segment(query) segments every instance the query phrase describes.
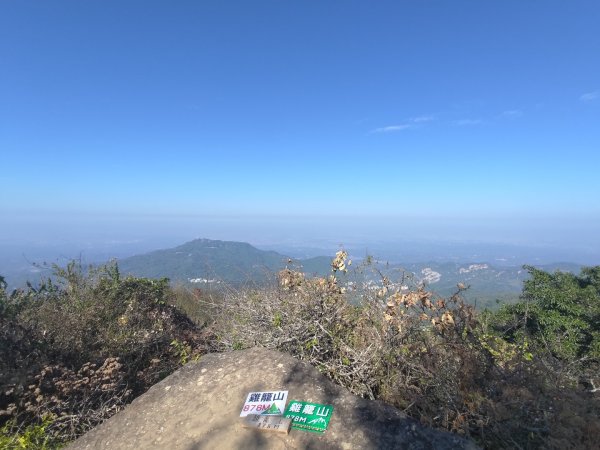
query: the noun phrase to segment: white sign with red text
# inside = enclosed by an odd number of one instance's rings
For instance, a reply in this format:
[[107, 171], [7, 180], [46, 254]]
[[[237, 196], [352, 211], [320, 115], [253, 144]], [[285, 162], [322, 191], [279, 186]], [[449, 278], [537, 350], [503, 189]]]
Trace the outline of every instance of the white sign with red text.
[[249, 414], [270, 415], [282, 415], [285, 409], [287, 399], [288, 391], [270, 391], [266, 392], [253, 392], [249, 393], [241, 411], [240, 417], [244, 417]]

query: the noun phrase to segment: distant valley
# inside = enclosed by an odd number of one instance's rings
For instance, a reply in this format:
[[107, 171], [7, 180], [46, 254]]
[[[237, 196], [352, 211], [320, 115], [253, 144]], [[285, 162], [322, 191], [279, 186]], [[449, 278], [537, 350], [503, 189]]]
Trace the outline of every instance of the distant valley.
[[[204, 288], [217, 289], [225, 285], [240, 287], [246, 285], [260, 285], [273, 281], [277, 272], [285, 267], [302, 271], [309, 276], [328, 276], [331, 272], [330, 262], [334, 254], [318, 256], [318, 250], [301, 253], [311, 257], [297, 258], [281, 253], [274, 248], [262, 250], [243, 242], [202, 239], [197, 239], [175, 247], [138, 254], [134, 256], [117, 258], [120, 270], [124, 274], [155, 278], [167, 277], [173, 282]], [[451, 295], [459, 282], [470, 287], [463, 295], [469, 302], [481, 307], [494, 307], [499, 302], [511, 302], [516, 300], [521, 292], [523, 280], [527, 278], [527, 272], [519, 265], [503, 260], [470, 260], [463, 258], [459, 261], [444, 262], [439, 258], [417, 262], [413, 259], [406, 263], [391, 262], [381, 259], [379, 252], [374, 252], [372, 263], [367, 268], [365, 251], [357, 247], [348, 249], [353, 263], [348, 273], [339, 276], [339, 282], [349, 286], [357, 285], [376, 286], [383, 274], [398, 286], [405, 284], [415, 286], [423, 282], [431, 290], [442, 296]], [[9, 264], [13, 267], [22, 267], [17, 271], [0, 274], [6, 276], [10, 288], [21, 286], [28, 280], [35, 283], [52, 272], [42, 266], [36, 267], [21, 261], [20, 266]], [[573, 263], [533, 264], [539, 268], [549, 271], [561, 270], [578, 273], [581, 266]], [[402, 258], [403, 253], [399, 253], [395, 259]], [[388, 249], [386, 256], [394, 256]], [[15, 251], [14, 261], [19, 261]]]
[[[147, 277], [167, 277], [175, 282], [188, 283], [202, 287], [215, 287], [223, 283], [230, 285], [261, 284], [273, 279], [276, 272], [286, 267], [301, 270], [308, 275], [326, 276], [331, 273], [331, 256], [320, 256], [304, 259], [295, 259], [272, 250], [260, 250], [247, 243], [198, 239], [174, 248], [156, 251], [118, 260], [121, 273]], [[444, 297], [454, 292], [458, 283], [462, 283], [470, 287], [464, 294], [468, 301], [482, 307], [494, 307], [497, 301], [503, 302], [516, 300], [521, 292], [523, 280], [527, 278], [527, 272], [520, 266], [494, 266], [486, 262], [474, 262], [470, 264], [430, 262], [402, 264], [390, 264], [375, 260], [370, 268], [366, 267], [360, 270], [364, 262], [362, 257], [354, 258], [354, 264], [346, 275], [339, 276], [340, 282], [348, 284], [357, 283], [376, 284], [381, 273], [400, 285], [402, 281], [414, 285], [425, 283], [429, 289]], [[579, 272], [580, 265], [565, 263], [536, 266], [549, 271], [557, 270]]]

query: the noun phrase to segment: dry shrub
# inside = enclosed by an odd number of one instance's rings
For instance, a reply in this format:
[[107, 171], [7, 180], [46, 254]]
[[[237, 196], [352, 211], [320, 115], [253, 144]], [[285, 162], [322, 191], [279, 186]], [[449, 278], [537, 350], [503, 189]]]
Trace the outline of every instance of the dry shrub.
[[179, 283], [172, 287], [172, 295], [169, 300], [178, 310], [182, 312], [198, 326], [206, 326], [211, 324], [213, 320], [213, 313], [212, 309], [206, 305], [215, 304], [221, 302], [223, 297], [222, 292], [216, 289], [206, 288], [201, 289], [196, 287], [192, 288], [182, 283]]
[[109, 266], [86, 272], [73, 263], [66, 268], [57, 270], [58, 282], [48, 281], [37, 288], [32, 287], [9, 295], [0, 288], [0, 355], [0, 425], [9, 424], [3, 433], [18, 433], [31, 427], [52, 437], [52, 442], [65, 442], [75, 438], [113, 414], [138, 395], [191, 359], [207, 351], [210, 337], [174, 306], [174, 295], [166, 280], [121, 277], [116, 266]]
[[5, 392], [5, 395], [13, 397], [16, 403], [9, 404], [5, 414], [17, 416], [22, 423], [32, 423], [43, 416], [51, 418], [47, 432], [59, 441], [65, 441], [90, 429], [123, 408], [131, 400], [132, 392], [127, 386], [127, 376], [118, 358], [107, 358], [100, 366], [87, 362], [76, 372], [61, 365], [46, 366], [33, 379], [31, 385], [14, 387]]
[[[72, 265], [62, 271], [63, 284], [50, 284], [8, 296], [0, 287], [0, 425], [10, 419], [0, 433], [24, 430], [33, 425], [36, 442], [52, 434], [53, 441], [64, 442], [74, 438], [123, 407], [124, 404], [187, 361], [206, 351], [239, 349], [258, 345], [285, 351], [312, 364], [337, 383], [366, 398], [384, 400], [426, 424], [475, 438], [485, 448], [596, 448], [600, 413], [597, 390], [575, 385], [571, 371], [528, 348], [526, 341], [518, 346], [487, 330], [486, 321], [461, 299], [462, 285], [450, 298], [442, 298], [415, 284], [409, 289], [382, 276], [378, 285], [367, 284], [348, 293], [335, 275], [347, 270], [346, 252], [339, 252], [332, 263], [333, 275], [326, 278], [309, 278], [297, 271], [286, 269], [279, 273], [277, 281], [268, 287], [229, 290], [219, 295], [177, 287], [173, 292], [165, 280], [122, 278], [114, 266], [85, 274]], [[173, 305], [178, 305], [206, 327], [200, 329]]]
[[[335, 275], [325, 278], [306, 278], [302, 273], [286, 269], [279, 273], [278, 284], [267, 289], [230, 291], [221, 302], [211, 304], [216, 317], [215, 332], [220, 350], [240, 349], [259, 345], [287, 352], [315, 366], [338, 384], [363, 397], [383, 400], [405, 411], [425, 424], [472, 437], [487, 448], [565, 448], [566, 442], [573, 448], [594, 448], [590, 432], [597, 429], [598, 403], [591, 393], [556, 387], [557, 378], [551, 380], [544, 366], [530, 354], [526, 347], [509, 344], [500, 337], [486, 334], [477, 314], [460, 296], [465, 286], [459, 285], [455, 294], [448, 298], [440, 298], [418, 285], [406, 290], [383, 276], [379, 286], [352, 293], [354, 299], [361, 297], [360, 305], [350, 304]], [[345, 255], [338, 254], [332, 265], [334, 272], [346, 269]]]

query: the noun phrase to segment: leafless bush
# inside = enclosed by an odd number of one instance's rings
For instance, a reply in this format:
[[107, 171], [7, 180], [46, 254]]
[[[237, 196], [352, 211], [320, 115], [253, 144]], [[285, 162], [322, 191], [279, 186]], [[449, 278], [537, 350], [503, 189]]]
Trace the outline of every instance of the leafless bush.
[[[48, 432], [61, 441], [69, 440], [92, 428], [124, 407], [131, 399], [132, 390], [127, 388], [126, 373], [118, 358], [107, 358], [100, 366], [87, 362], [76, 372], [61, 365], [46, 366], [34, 378], [34, 383], [23, 388], [15, 397], [16, 403], [9, 404], [4, 414], [18, 416], [19, 422], [31, 422], [42, 417], [52, 417]], [[16, 393], [9, 390], [5, 395], [11, 396]]]
[[[408, 289], [382, 275], [379, 286], [352, 293], [352, 299], [360, 299], [359, 305], [350, 303], [335, 274], [346, 269], [345, 253], [339, 252], [332, 264], [335, 273], [327, 278], [306, 278], [302, 273], [288, 269], [280, 271], [277, 284], [266, 289], [229, 291], [221, 301], [210, 305], [215, 315], [215, 334], [219, 350], [240, 349], [259, 345], [288, 352], [318, 368], [337, 383], [364, 397], [383, 400], [401, 409], [426, 424], [474, 437], [487, 447], [502, 448], [536, 448], [564, 443], [565, 432], [557, 434], [557, 422], [565, 413], [564, 406], [556, 404], [557, 391], [548, 388], [543, 370], [525, 349], [505, 342], [500, 337], [487, 335], [473, 308], [462, 300], [461, 294], [465, 287], [459, 284], [454, 295], [442, 299], [418, 285]], [[585, 421], [599, 410], [597, 402], [592, 402], [589, 410], [570, 408], [578, 430], [591, 429]], [[590, 441], [580, 437], [576, 448], [594, 448]], [[571, 391], [571, 399], [580, 398], [580, 394]]]

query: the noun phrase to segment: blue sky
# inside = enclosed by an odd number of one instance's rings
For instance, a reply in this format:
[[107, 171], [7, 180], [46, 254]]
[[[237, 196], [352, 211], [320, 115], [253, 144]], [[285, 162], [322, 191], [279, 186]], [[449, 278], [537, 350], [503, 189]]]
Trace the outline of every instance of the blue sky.
[[577, 235], [584, 246], [600, 229], [600, 4], [596, 1], [377, 1], [179, 1], [1, 1], [0, 6], [0, 199], [6, 237], [28, 220], [39, 223], [58, 213], [65, 221], [78, 215], [119, 217], [178, 216], [295, 217], [354, 218], [418, 223], [448, 224], [470, 224], [475, 237], [494, 239], [499, 222], [514, 231], [527, 226], [531, 240], [539, 227], [549, 236]]

